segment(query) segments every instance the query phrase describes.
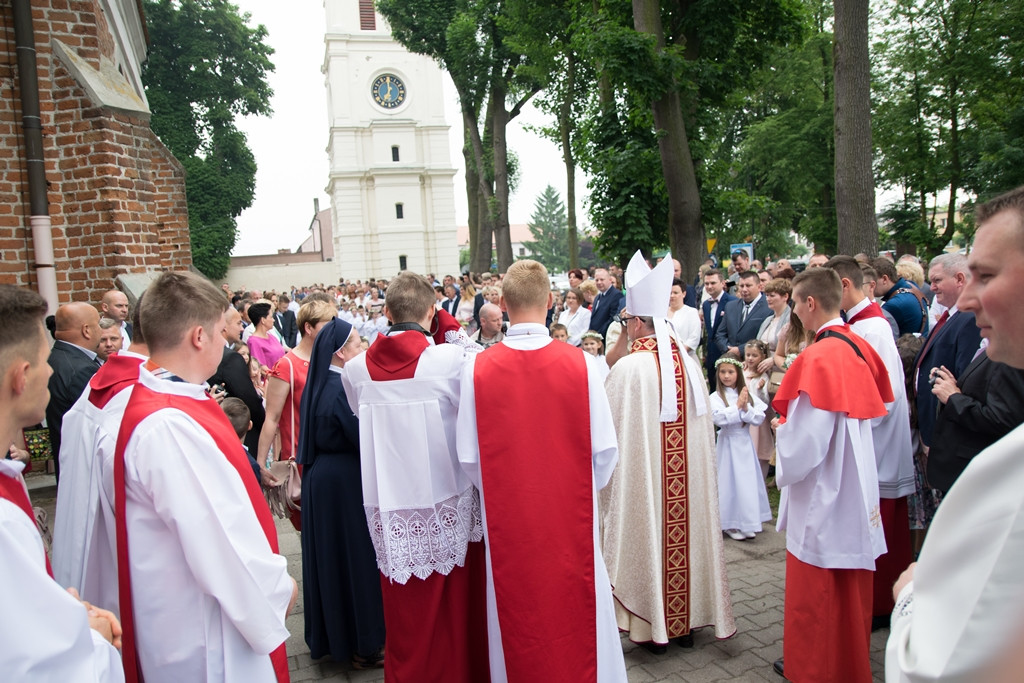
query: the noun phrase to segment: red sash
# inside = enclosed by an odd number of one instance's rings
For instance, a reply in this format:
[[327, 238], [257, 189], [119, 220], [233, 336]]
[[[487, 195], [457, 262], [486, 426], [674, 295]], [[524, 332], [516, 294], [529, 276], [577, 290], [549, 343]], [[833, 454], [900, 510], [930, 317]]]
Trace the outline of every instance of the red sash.
[[[663, 519], [662, 540], [663, 574], [666, 626], [669, 639], [690, 634], [689, 604], [690, 600], [689, 565], [688, 489], [686, 403], [686, 394], [684, 372], [678, 345], [672, 343], [672, 353], [678, 413], [676, 422], [661, 422], [662, 440], [662, 463]], [[660, 373], [657, 338], [650, 336], [634, 340], [630, 347], [630, 352], [651, 352]]]
[[854, 323], [871, 318], [880, 318], [885, 319], [885, 317], [880, 306], [875, 302], [870, 302], [868, 305], [847, 321], [847, 325], [852, 326]]
[[[212, 399], [198, 399], [176, 395], [156, 392], [138, 383], [126, 408], [117, 440], [114, 464], [115, 502], [119, 595], [122, 629], [122, 656], [126, 681], [130, 683], [138, 683], [144, 680], [139, 664], [135, 631], [129, 563], [126, 517], [125, 473], [124, 455], [127, 444], [139, 423], [145, 418], [162, 409], [173, 408], [180, 410], [196, 421], [211, 437], [233, 468], [237, 471], [272, 551], [278, 553], [278, 542], [274, 521], [261, 491], [252, 474], [251, 465], [225, 414]], [[287, 656], [283, 642], [270, 656], [278, 683], [285, 683], [289, 681]]]
[[[597, 681], [597, 642], [594, 561], [593, 477], [587, 370], [582, 350], [553, 342], [540, 350], [520, 351], [499, 343], [477, 357], [474, 372], [479, 446], [492, 574], [508, 681]], [[553, 420], [570, 406], [577, 406], [570, 419]], [[521, 425], [513, 440], [501, 426]]]
[[855, 334], [848, 325], [829, 327], [819, 331], [819, 335], [826, 330], [838, 332], [848, 338], [857, 348], [863, 357], [863, 361], [850, 345], [838, 338], [824, 338], [816, 341], [799, 354], [787, 371], [772, 406], [784, 419], [788, 411], [788, 403], [802, 392], [807, 394], [813, 406], [821, 410], [844, 413], [852, 419], [871, 419], [888, 414], [884, 403], [894, 400], [887, 369], [875, 350], [861, 337]]
[[[5, 499], [11, 502], [23, 511], [30, 519], [35, 528], [36, 521], [23, 477], [19, 475], [12, 477], [0, 472], [0, 499]], [[53, 574], [49, 558], [44, 551], [45, 566], [48, 575], [53, 579]]]

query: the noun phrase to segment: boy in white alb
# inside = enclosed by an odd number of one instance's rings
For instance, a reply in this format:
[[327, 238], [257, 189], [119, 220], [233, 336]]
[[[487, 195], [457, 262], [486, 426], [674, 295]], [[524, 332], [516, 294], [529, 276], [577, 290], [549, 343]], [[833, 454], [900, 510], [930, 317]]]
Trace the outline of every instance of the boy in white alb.
[[385, 676], [389, 683], [485, 683], [488, 679], [484, 556], [478, 492], [457, 461], [455, 435], [461, 372], [470, 351], [456, 343], [435, 345], [429, 331], [435, 315], [433, 287], [423, 278], [406, 270], [390, 283], [384, 311], [393, 324], [388, 334], [379, 336], [366, 352], [347, 362], [342, 373], [346, 394], [359, 422], [364, 505], [381, 575], [386, 634]]

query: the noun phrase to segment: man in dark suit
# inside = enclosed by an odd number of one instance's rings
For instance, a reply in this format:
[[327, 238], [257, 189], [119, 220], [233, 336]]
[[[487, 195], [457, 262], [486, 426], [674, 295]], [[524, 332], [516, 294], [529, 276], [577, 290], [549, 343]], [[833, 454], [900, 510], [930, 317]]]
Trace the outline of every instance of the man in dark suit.
[[755, 338], [763, 321], [773, 314], [761, 292], [758, 274], [753, 271], [744, 271], [740, 276], [737, 287], [739, 298], [725, 305], [725, 320], [720, 324], [715, 332], [715, 341], [721, 354], [730, 353], [743, 357], [746, 342]]
[[722, 355], [715, 341], [715, 335], [725, 315], [725, 307], [727, 303], [737, 298], [725, 291], [725, 282], [719, 270], [711, 269], [704, 276], [704, 287], [710, 298], [702, 304], [706, 340], [705, 367], [707, 373], [710, 391], [716, 391], [716, 378], [714, 368], [714, 362]]
[[278, 296], [277, 310], [274, 315], [274, 326], [284, 341], [285, 345], [290, 348], [294, 348], [296, 344], [298, 331], [295, 313], [289, 310], [290, 299], [285, 293]]
[[1024, 422], [1024, 370], [990, 360], [983, 350], [960, 376], [956, 377], [946, 368], [938, 369], [932, 391], [940, 404], [933, 431], [933, 443], [929, 451], [927, 462], [928, 480], [932, 487], [946, 493], [974, 457]]
[[591, 310], [591, 320], [590, 327], [604, 336], [614, 316], [618, 314], [624, 306], [624, 296], [622, 292], [614, 287], [607, 269], [599, 268], [594, 271], [594, 281], [599, 293], [594, 299]]
[[969, 279], [967, 258], [960, 254], [943, 254], [932, 259], [929, 269], [929, 279], [937, 300], [948, 309], [939, 319], [930, 333], [916, 360], [914, 381], [919, 432], [923, 444], [930, 447], [933, 442], [933, 429], [938, 408], [938, 400], [931, 390], [931, 377], [940, 367], [945, 367], [956, 377], [961, 376], [973, 359], [980, 347], [981, 337], [973, 313], [959, 311], [956, 304]]
[[54, 371], [48, 382], [50, 397], [46, 410], [47, 425], [49, 429], [55, 476], [59, 478], [59, 458], [63, 417], [79, 398], [90, 380], [101, 364], [96, 353], [100, 340], [99, 312], [91, 305], [81, 302], [74, 302], [58, 308], [55, 317], [55, 341], [47, 361]]
[[256, 390], [250, 377], [248, 365], [242, 355], [232, 349], [230, 345], [241, 341], [241, 336], [245, 326], [238, 311], [231, 306], [225, 315], [226, 326], [223, 334], [227, 344], [224, 349], [222, 359], [216, 372], [207, 382], [212, 386], [223, 385], [227, 396], [241, 399], [249, 409], [252, 426], [245, 438], [245, 445], [253, 456], [257, 453], [259, 436], [265, 421], [265, 410], [263, 401]]
[[452, 283], [444, 284], [444, 291], [445, 297], [441, 302], [441, 308], [454, 317], [458, 307], [459, 301], [455, 285]]

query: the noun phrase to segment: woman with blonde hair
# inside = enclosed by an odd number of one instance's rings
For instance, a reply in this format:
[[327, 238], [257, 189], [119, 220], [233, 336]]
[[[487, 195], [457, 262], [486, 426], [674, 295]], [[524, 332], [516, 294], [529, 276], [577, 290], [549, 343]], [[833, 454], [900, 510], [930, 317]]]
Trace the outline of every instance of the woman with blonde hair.
[[473, 284], [467, 281], [462, 287], [460, 298], [455, 314], [455, 318], [466, 331], [467, 334], [471, 335], [477, 330], [477, 324], [475, 318], [477, 308], [477, 293]]

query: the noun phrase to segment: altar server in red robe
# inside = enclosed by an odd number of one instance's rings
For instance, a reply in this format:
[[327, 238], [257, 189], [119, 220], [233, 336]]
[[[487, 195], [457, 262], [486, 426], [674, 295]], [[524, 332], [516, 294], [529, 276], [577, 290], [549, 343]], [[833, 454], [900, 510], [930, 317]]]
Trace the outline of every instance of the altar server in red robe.
[[[23, 462], [0, 458], [0, 590], [0, 678], [6, 681], [61, 681], [117, 683], [124, 680], [120, 659], [111, 642], [119, 642], [120, 628], [112, 614], [87, 607], [53, 581], [22, 476]], [[52, 372], [47, 362], [48, 347], [42, 321], [47, 304], [36, 292], [0, 284], [0, 313], [5, 323], [0, 329], [0, 437], [11, 443], [19, 436], [22, 428], [42, 420], [49, 397], [47, 382]]]
[[153, 281], [142, 300], [141, 320], [151, 354], [128, 400], [116, 442], [113, 468], [120, 617], [125, 630], [123, 654], [126, 680], [150, 683], [196, 681], [288, 681], [285, 619], [298, 594], [284, 557], [278, 552], [275, 524], [252, 472], [248, 459], [226, 415], [204, 389], [205, 379], [213, 375], [223, 356], [226, 299], [209, 281], [188, 272], [165, 272]]
[[[461, 372], [472, 351], [456, 343], [436, 344], [431, 332], [435, 316], [433, 287], [422, 277], [406, 270], [389, 283], [384, 312], [392, 323], [387, 335], [380, 335], [366, 352], [346, 362], [342, 375], [346, 394], [359, 422], [363, 500], [381, 579], [386, 635], [385, 678], [389, 683], [486, 683], [488, 679], [486, 614], [484, 596], [484, 561], [479, 496], [469, 477], [458, 466], [455, 437]], [[444, 320], [434, 327], [443, 335]]]
[[472, 358], [463, 371], [458, 426], [458, 446], [460, 463], [480, 490], [487, 550], [487, 624], [492, 682], [526, 683], [543, 680], [568, 682], [625, 681], [626, 676], [608, 576], [599, 548], [597, 490], [608, 483], [618, 458], [616, 438], [598, 364], [605, 361], [570, 345], [553, 343], [544, 324], [552, 299], [546, 268], [534, 260], [519, 260], [505, 274], [500, 305], [508, 314], [511, 325], [502, 342]]
[[[808, 269], [794, 280], [794, 312], [807, 329], [816, 331], [816, 341], [800, 354], [789, 369], [772, 405], [781, 417], [777, 418], [777, 482], [782, 490], [778, 528], [787, 532], [787, 555], [784, 627], [784, 677], [797, 683], [868, 682], [872, 680], [869, 655], [874, 560], [886, 550], [879, 505], [879, 492], [871, 420], [887, 415], [886, 404], [894, 400], [885, 364], [869, 344], [843, 323], [839, 313], [843, 286], [838, 275], [829, 268]], [[776, 672], [783, 673], [783, 659], [775, 662]]]

